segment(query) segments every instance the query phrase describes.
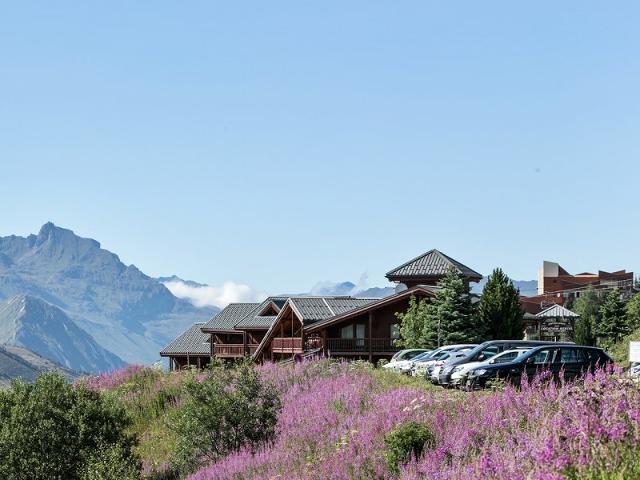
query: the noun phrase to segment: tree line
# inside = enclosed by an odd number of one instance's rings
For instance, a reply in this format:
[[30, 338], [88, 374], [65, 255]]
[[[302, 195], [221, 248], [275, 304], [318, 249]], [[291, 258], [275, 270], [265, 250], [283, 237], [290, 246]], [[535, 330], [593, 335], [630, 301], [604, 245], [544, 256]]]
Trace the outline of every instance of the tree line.
[[433, 348], [448, 344], [476, 343], [494, 339], [522, 339], [524, 327], [523, 321], [524, 313], [520, 305], [519, 291], [508, 277], [500, 268], [496, 268], [489, 277], [479, 301], [474, 300], [467, 280], [460, 276], [456, 270], [451, 268], [440, 282], [433, 298], [429, 299], [411, 296], [408, 311], [395, 313], [400, 322], [400, 346], [407, 348]]

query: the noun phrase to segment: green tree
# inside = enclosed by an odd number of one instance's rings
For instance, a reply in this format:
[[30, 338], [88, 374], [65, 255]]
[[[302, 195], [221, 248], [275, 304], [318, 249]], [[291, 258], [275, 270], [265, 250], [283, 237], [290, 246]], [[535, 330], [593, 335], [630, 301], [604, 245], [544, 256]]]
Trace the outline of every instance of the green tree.
[[215, 461], [224, 456], [245, 446], [257, 447], [275, 436], [275, 426], [280, 406], [278, 393], [273, 386], [263, 383], [258, 373], [248, 365], [243, 365], [234, 370], [222, 370], [216, 369], [210, 372], [205, 380], [201, 381], [194, 379], [185, 384], [185, 397], [183, 406], [177, 411], [173, 427], [178, 437], [176, 446], [175, 457], [178, 469], [183, 473], [187, 473], [201, 466]]
[[576, 343], [586, 345], [595, 345], [595, 331], [596, 327], [600, 322], [601, 315], [600, 310], [602, 302], [596, 291], [591, 286], [588, 289], [581, 293], [580, 297], [575, 300], [572, 310], [580, 316], [575, 325], [575, 338]]
[[[33, 386], [17, 380], [13, 382], [10, 389], [0, 392], [0, 478], [8, 480], [45, 480], [56, 479], [75, 480], [85, 477], [87, 465], [94, 464], [101, 451], [116, 449], [124, 471], [135, 472], [139, 475], [140, 467], [139, 461], [132, 451], [136, 438], [126, 433], [131, 423], [123, 407], [97, 392], [89, 390], [82, 386], [70, 386], [62, 376], [52, 374], [40, 375]], [[115, 480], [120, 477], [109, 478], [102, 475], [103, 480]]]
[[522, 339], [524, 327], [523, 322], [524, 312], [520, 306], [519, 291], [508, 277], [500, 268], [496, 268], [489, 277], [482, 294], [479, 304], [479, 314], [480, 320], [487, 329], [487, 339]]
[[398, 345], [404, 348], [425, 348], [425, 343], [423, 334], [425, 323], [427, 319], [427, 312], [429, 300], [425, 298], [420, 299], [413, 295], [409, 299], [409, 306], [406, 312], [398, 312], [395, 314], [400, 323], [400, 338]]
[[623, 302], [620, 298], [620, 291], [616, 288], [609, 292], [606, 296], [600, 308], [600, 321], [596, 325], [595, 332], [597, 336], [603, 338], [605, 345], [619, 341], [621, 337], [630, 332], [625, 313], [625, 306]]
[[438, 285], [439, 287], [433, 298], [427, 305], [426, 317], [423, 332], [423, 341], [426, 347], [431, 347], [449, 344], [480, 342], [485, 334], [484, 329], [471, 302], [471, 297], [468, 284], [465, 279], [461, 277], [455, 269], [451, 268]]
[[626, 308], [626, 316], [628, 325], [630, 330], [634, 331], [635, 330], [640, 329], [640, 293], [638, 293], [627, 303]]

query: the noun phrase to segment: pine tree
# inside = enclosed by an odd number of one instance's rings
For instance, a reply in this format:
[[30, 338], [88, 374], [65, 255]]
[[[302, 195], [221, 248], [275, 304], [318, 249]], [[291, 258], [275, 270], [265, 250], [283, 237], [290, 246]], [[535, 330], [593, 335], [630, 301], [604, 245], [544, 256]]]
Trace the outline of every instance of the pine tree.
[[591, 287], [581, 293], [580, 297], [575, 300], [572, 310], [581, 317], [576, 321], [574, 337], [576, 343], [584, 345], [595, 345], [595, 331], [596, 327], [600, 322], [601, 315], [600, 310], [602, 302], [596, 291]]
[[439, 284], [439, 288], [434, 297], [427, 305], [427, 313], [422, 336], [425, 345], [431, 347], [451, 344], [479, 342], [483, 339], [484, 331], [476, 313], [473, 308], [468, 284], [458, 273], [455, 269], [451, 268]]
[[524, 329], [523, 320], [524, 312], [520, 306], [519, 291], [508, 277], [500, 268], [496, 268], [489, 277], [482, 294], [479, 305], [479, 314], [480, 320], [487, 330], [487, 339], [522, 339]]
[[406, 312], [398, 312], [395, 314], [400, 323], [400, 340], [398, 340], [398, 346], [405, 348], [423, 348], [425, 345], [423, 334], [424, 327], [427, 317], [427, 311], [429, 300], [425, 298], [419, 299], [412, 295], [409, 301], [409, 306]]
[[596, 325], [595, 332], [597, 336], [603, 338], [605, 345], [610, 343], [617, 342], [623, 336], [629, 333], [629, 328], [625, 313], [625, 306], [620, 297], [620, 291], [616, 288], [607, 294], [600, 309], [600, 322]]

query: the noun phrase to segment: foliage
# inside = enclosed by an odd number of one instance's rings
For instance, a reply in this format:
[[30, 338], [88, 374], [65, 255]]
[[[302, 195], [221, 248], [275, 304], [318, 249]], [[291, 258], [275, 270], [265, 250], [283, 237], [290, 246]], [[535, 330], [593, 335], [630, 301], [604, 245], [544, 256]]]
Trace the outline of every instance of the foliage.
[[474, 343], [482, 340], [485, 333], [484, 329], [472, 306], [469, 287], [465, 280], [458, 274], [454, 268], [450, 268], [447, 274], [441, 281], [433, 299], [427, 304], [427, 313], [423, 331], [423, 344], [429, 348], [449, 344]]
[[[132, 451], [136, 438], [126, 432], [131, 422], [121, 405], [84, 386], [75, 387], [68, 384], [62, 376], [51, 374], [43, 374], [31, 385], [15, 380], [9, 390], [0, 392], [0, 478], [11, 480], [64, 478], [70, 480], [82, 478], [86, 475], [86, 465], [93, 465], [97, 470], [104, 459], [98, 458], [102, 450], [116, 452], [124, 470], [131, 472], [139, 472], [138, 460]], [[115, 478], [102, 476], [97, 478]]]
[[425, 344], [423, 335], [427, 318], [429, 299], [425, 298], [418, 299], [416, 296], [412, 295], [409, 301], [409, 306], [406, 312], [398, 312], [395, 314], [400, 322], [400, 340], [398, 340], [398, 346], [405, 348], [423, 348]]
[[80, 480], [138, 480], [140, 477], [140, 466], [138, 462], [131, 461], [129, 452], [120, 445], [110, 445], [100, 448], [91, 455], [86, 463], [81, 470]]
[[479, 305], [479, 315], [481, 323], [488, 329], [486, 340], [499, 339], [522, 339], [524, 327], [523, 321], [524, 312], [520, 306], [519, 291], [510, 279], [500, 268], [496, 268], [489, 277], [482, 294]]
[[412, 459], [417, 460], [425, 450], [435, 447], [435, 439], [430, 429], [424, 424], [413, 421], [409, 421], [396, 427], [384, 437], [384, 442], [387, 449], [385, 456], [390, 471], [395, 474], [400, 474], [399, 466], [406, 463]]
[[638, 293], [627, 303], [626, 308], [626, 317], [629, 329], [631, 330], [635, 330], [640, 328], [640, 293]]
[[594, 331], [599, 323], [601, 316], [600, 309], [602, 302], [596, 291], [591, 287], [581, 293], [580, 297], [575, 300], [573, 307], [574, 312], [580, 315], [580, 319], [576, 322], [575, 333], [575, 339], [576, 343], [584, 345], [595, 345], [596, 341]]
[[255, 370], [243, 364], [235, 371], [218, 370], [209, 373], [206, 378], [200, 381], [194, 379], [186, 382], [184, 403], [177, 412], [173, 427], [177, 436], [176, 453], [176, 461], [182, 471], [189, 471], [196, 467], [219, 459], [246, 446], [252, 450], [273, 437], [275, 425], [280, 407], [280, 400], [274, 387], [263, 381]]
[[620, 292], [617, 288], [610, 291], [606, 296], [600, 308], [600, 320], [595, 329], [596, 335], [603, 339], [603, 344], [608, 345], [619, 340], [630, 332], [625, 315], [625, 306], [620, 297]]

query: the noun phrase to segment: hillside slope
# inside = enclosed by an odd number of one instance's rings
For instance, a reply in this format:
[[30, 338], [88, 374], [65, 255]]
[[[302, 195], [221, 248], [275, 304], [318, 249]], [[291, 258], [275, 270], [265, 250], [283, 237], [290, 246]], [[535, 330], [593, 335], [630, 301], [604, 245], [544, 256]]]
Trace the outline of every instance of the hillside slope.
[[115, 254], [101, 248], [97, 241], [75, 235], [72, 231], [47, 223], [42, 227], [37, 235], [0, 237], [0, 301], [19, 295], [29, 295], [40, 298], [61, 309], [101, 345], [129, 363], [150, 363], [157, 359], [159, 350], [171, 339], [195, 322], [207, 320], [218, 309], [212, 308], [196, 308], [188, 302], [177, 298], [161, 283], [143, 273], [133, 265], [125, 266]]
[[5, 345], [0, 345], [0, 388], [5, 388], [10, 385], [12, 379], [21, 379], [29, 383], [33, 382], [40, 373], [52, 371], [57, 371], [63, 374], [68, 380], [72, 381], [79, 377], [79, 374], [71, 370], [65, 368], [58, 364], [40, 356], [33, 352], [20, 347]]

